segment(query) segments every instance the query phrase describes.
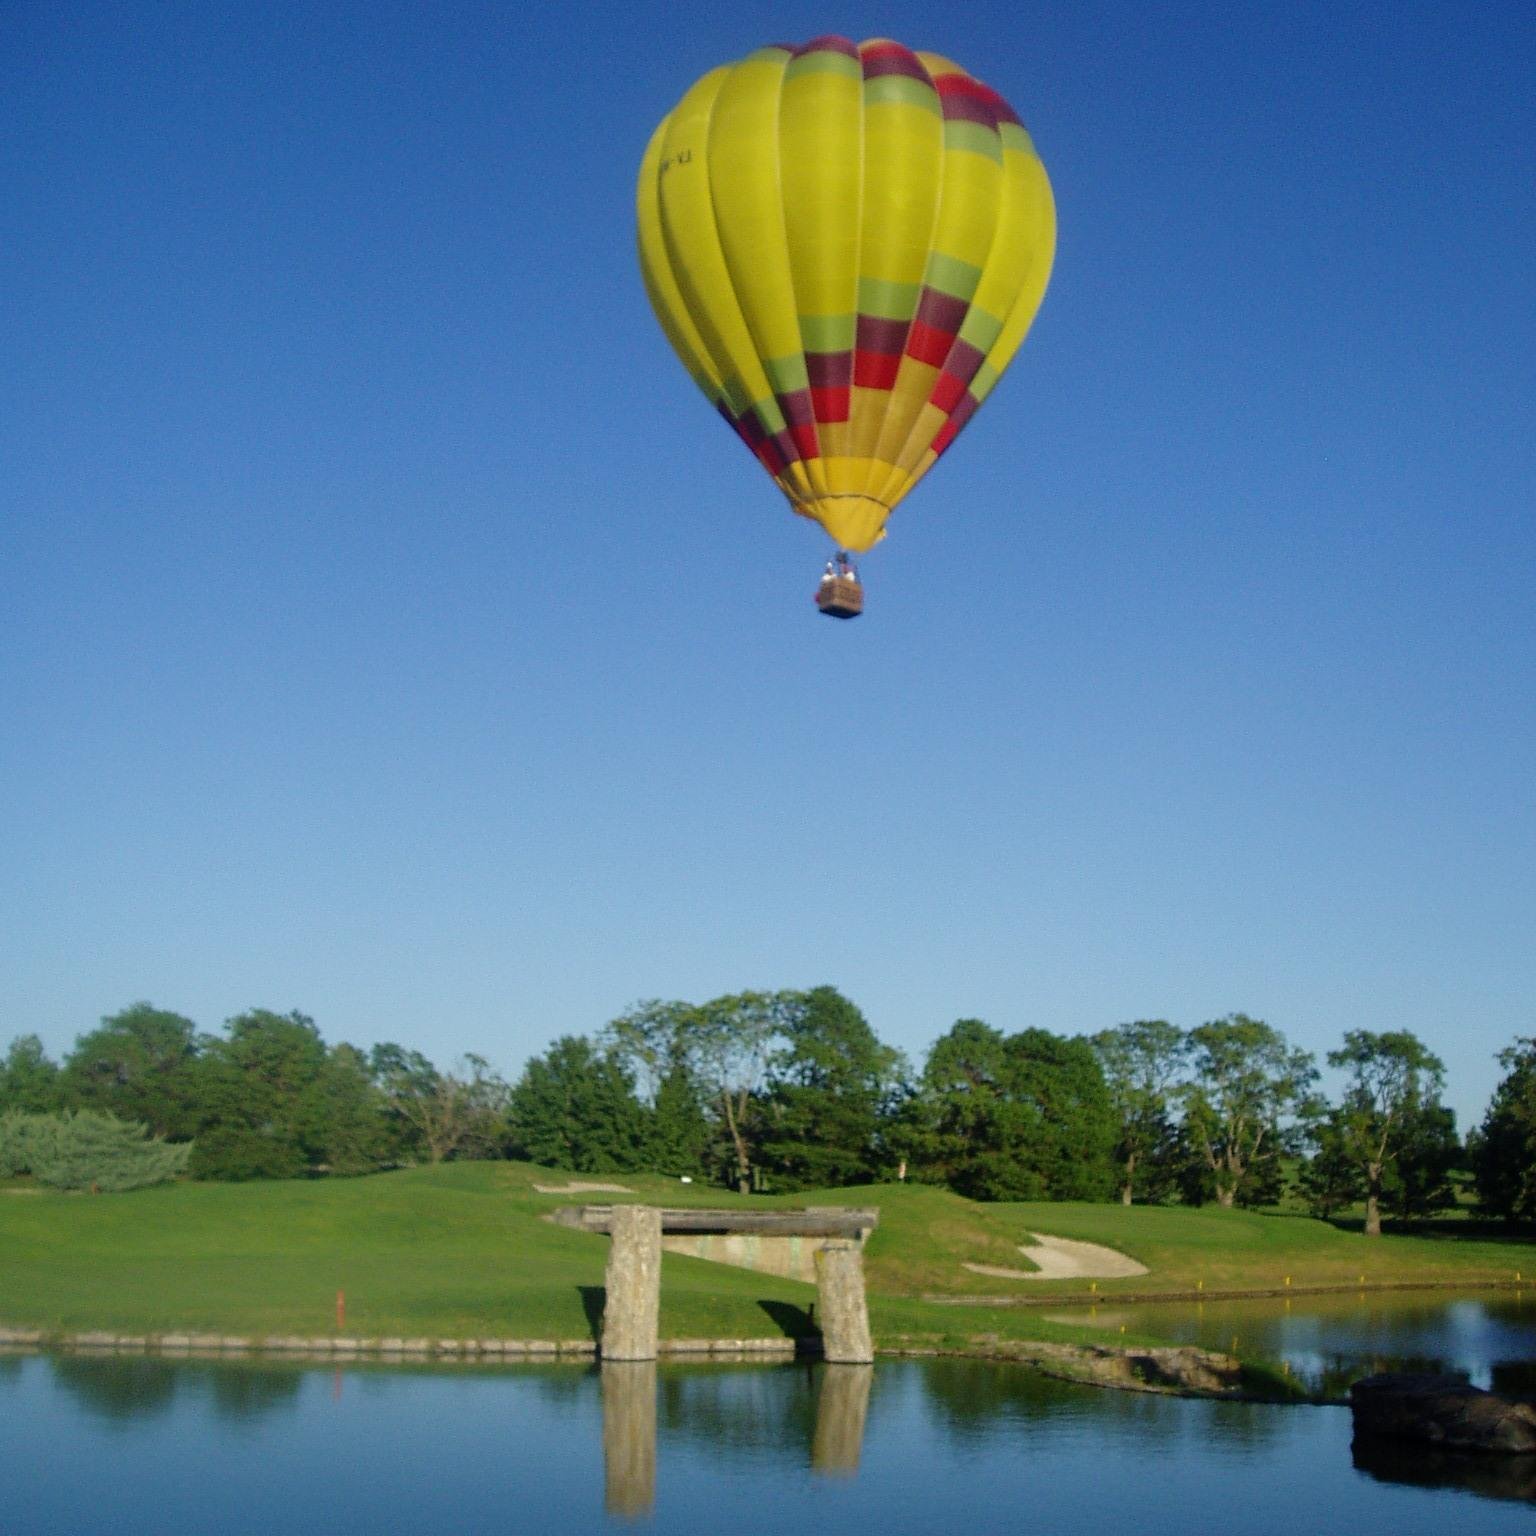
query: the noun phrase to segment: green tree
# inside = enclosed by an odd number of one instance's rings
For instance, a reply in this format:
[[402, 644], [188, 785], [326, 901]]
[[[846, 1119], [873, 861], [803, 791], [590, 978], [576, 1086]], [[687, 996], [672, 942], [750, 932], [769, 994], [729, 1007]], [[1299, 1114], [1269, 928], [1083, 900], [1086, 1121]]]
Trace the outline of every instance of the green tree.
[[529, 1061], [510, 1095], [510, 1137], [516, 1155], [546, 1166], [580, 1172], [632, 1172], [642, 1167], [646, 1152], [646, 1116], [635, 1093], [632, 1075], [613, 1052], [601, 1049], [585, 1037], [565, 1036], [556, 1040], [546, 1053]]
[[1347, 1031], [1342, 1048], [1328, 1053], [1328, 1063], [1349, 1073], [1337, 1122], [1345, 1147], [1362, 1169], [1366, 1213], [1365, 1234], [1380, 1236], [1383, 1181], [1400, 1156], [1416, 1128], [1423, 1132], [1430, 1124], [1421, 1111], [1436, 1104], [1444, 1083], [1444, 1065], [1409, 1031]]
[[207, 1038], [196, 1073], [196, 1098], [199, 1127], [190, 1169], [196, 1178], [230, 1180], [297, 1177], [324, 1162], [326, 1149], [323, 1082], [327, 1066], [327, 1049], [312, 1019], [296, 1011], [283, 1016], [257, 1008], [227, 1020], [225, 1038]]
[[927, 1125], [917, 1144], [920, 1175], [941, 1180], [959, 1193], [978, 1199], [1102, 1199], [1112, 1187], [1116, 1122], [1104, 1078], [1091, 1044], [1031, 1028], [1009, 1037], [978, 1020], [960, 1020], [931, 1049], [923, 1072], [922, 1091], [927, 1103]]
[[1362, 1167], [1349, 1142], [1341, 1111], [1334, 1109], [1318, 1120], [1312, 1130], [1313, 1150], [1302, 1166], [1298, 1180], [1299, 1191], [1313, 1216], [1326, 1220], [1364, 1197], [1364, 1175]]
[[168, 1181], [184, 1172], [193, 1146], [187, 1143], [175, 1144], [149, 1138], [147, 1127], [125, 1123], [108, 1114], [83, 1110], [41, 1115], [9, 1115], [0, 1120], [0, 1164], [14, 1171], [30, 1171], [37, 1182], [55, 1188], [118, 1192]]
[[454, 1157], [486, 1157], [498, 1155], [505, 1138], [510, 1088], [483, 1057], [470, 1053], [463, 1058], [455, 1071], [440, 1071], [422, 1053], [389, 1042], [375, 1047], [369, 1061], [384, 1098], [387, 1118], [393, 1126], [396, 1144], [408, 1153], [425, 1152], [428, 1161], [435, 1164]]
[[832, 986], [819, 986], [802, 995], [800, 1006], [786, 1011], [783, 1027], [784, 1045], [770, 1058], [761, 1153], [763, 1165], [789, 1187], [828, 1187], [873, 1181], [883, 1158], [880, 1136], [887, 1105], [902, 1076], [902, 1054], [880, 1042], [860, 1010]]
[[357, 1175], [377, 1170], [389, 1161], [389, 1133], [385, 1118], [385, 1097], [376, 1083], [367, 1056], [351, 1044], [340, 1043], [330, 1049], [315, 1088], [321, 1159], [330, 1174]]
[[1507, 1219], [1536, 1219], [1536, 1038], [1522, 1036], [1498, 1055], [1505, 1074], [1497, 1087], [1478, 1133], [1470, 1139], [1470, 1161], [1479, 1202], [1485, 1209]]
[[1387, 1169], [1384, 1179], [1382, 1204], [1385, 1211], [1401, 1221], [1415, 1221], [1431, 1216], [1456, 1204], [1455, 1171], [1464, 1164], [1465, 1153], [1457, 1133], [1454, 1112], [1440, 1103], [1421, 1103], [1405, 1113], [1405, 1126], [1397, 1157]]
[[742, 1193], [750, 1190], [757, 1175], [759, 1142], [763, 1128], [763, 1096], [770, 1060], [804, 1005], [803, 993], [789, 991], [732, 993], [698, 1005], [682, 1001], [650, 1001], [637, 1004], [609, 1024], [603, 1037], [638, 1078], [643, 1097], [660, 1076], [682, 1063], [707, 1107], [728, 1178]]
[[1294, 1143], [1293, 1123], [1307, 1102], [1308, 1091], [1317, 1074], [1311, 1055], [1289, 1047], [1281, 1033], [1266, 1023], [1238, 1013], [1190, 1030], [1192, 1081], [1183, 1091], [1185, 1137], [1209, 1180], [1218, 1204], [1261, 1203], [1278, 1191], [1280, 1155]]
[[11, 1112], [42, 1114], [58, 1110], [62, 1106], [59, 1068], [49, 1059], [38, 1035], [28, 1034], [13, 1039], [0, 1066], [0, 1114]]
[[126, 1121], [146, 1123], [155, 1135], [182, 1138], [191, 1135], [201, 1120], [194, 1101], [200, 1043], [194, 1023], [183, 1016], [140, 1001], [102, 1020], [99, 1028], [79, 1037], [63, 1068], [62, 1085], [67, 1103], [111, 1113]]
[[644, 1165], [657, 1172], [695, 1177], [705, 1173], [705, 1153], [710, 1143], [710, 1128], [701, 1094], [685, 1061], [676, 1060], [656, 1086], [653, 1102], [648, 1106], [649, 1116], [644, 1135]]
[[1189, 1046], [1183, 1031], [1165, 1020], [1137, 1020], [1094, 1035], [1091, 1041], [1101, 1067], [1118, 1127], [1115, 1157], [1120, 1170], [1120, 1197], [1122, 1205], [1131, 1205], [1139, 1181], [1145, 1194], [1160, 1195], [1168, 1189], [1173, 1175], [1177, 1133], [1172, 1114], [1175, 1090]]

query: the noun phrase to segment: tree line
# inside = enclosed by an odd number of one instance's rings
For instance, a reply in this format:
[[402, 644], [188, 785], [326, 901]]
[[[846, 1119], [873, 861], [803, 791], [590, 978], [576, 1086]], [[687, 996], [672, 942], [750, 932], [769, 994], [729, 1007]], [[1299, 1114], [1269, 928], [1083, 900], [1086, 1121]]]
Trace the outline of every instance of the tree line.
[[[1379, 1231], [1382, 1217], [1423, 1218], [1454, 1202], [1453, 1172], [1468, 1168], [1482, 1207], [1503, 1218], [1536, 1218], [1536, 1040], [1520, 1039], [1500, 1056], [1506, 1073], [1483, 1122], [1462, 1145], [1443, 1095], [1444, 1065], [1411, 1032], [1351, 1030], [1326, 1062], [1343, 1074], [1344, 1088], [1332, 1102], [1317, 1092], [1318, 1063], [1266, 1022], [1238, 1013], [1185, 1030], [1163, 1020], [1139, 1020], [1076, 1038], [1033, 1027], [1009, 1034], [977, 1019], [960, 1019], [928, 1049], [920, 1069], [879, 1039], [859, 1008], [831, 986], [801, 991], [741, 992], [699, 1003], [654, 1000], [635, 1005], [591, 1036], [561, 1036], [511, 1083], [475, 1054], [444, 1068], [399, 1044], [328, 1045], [309, 1016], [252, 1009], [206, 1035], [189, 1018], [140, 1002], [104, 1019], [55, 1064], [34, 1034], [16, 1037], [0, 1064], [0, 1175], [18, 1170], [38, 1148], [78, 1173], [91, 1159], [74, 1144], [117, 1147], [121, 1158], [158, 1157], [157, 1168], [218, 1180], [354, 1174], [455, 1158], [513, 1157], [582, 1173], [656, 1172], [718, 1182], [739, 1190], [827, 1187], [903, 1179], [939, 1184], [976, 1199], [1273, 1204], [1290, 1188], [1319, 1216], [1364, 1204], [1367, 1231]], [[167, 1142], [183, 1148], [172, 1159], [143, 1150]], [[104, 1118], [128, 1128], [114, 1143]]]

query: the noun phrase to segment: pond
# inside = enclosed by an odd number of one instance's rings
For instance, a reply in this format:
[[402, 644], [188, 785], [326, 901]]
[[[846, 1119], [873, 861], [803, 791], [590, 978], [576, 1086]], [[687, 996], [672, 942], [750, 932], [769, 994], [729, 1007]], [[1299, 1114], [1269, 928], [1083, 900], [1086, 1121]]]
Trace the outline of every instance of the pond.
[[1519, 1394], [1536, 1394], [1536, 1290], [1483, 1292], [1366, 1292], [1228, 1301], [1063, 1308], [1041, 1314], [1049, 1320], [1108, 1328], [1124, 1325], [1131, 1332], [1286, 1362], [1297, 1378], [1316, 1391], [1338, 1395], [1356, 1378], [1385, 1368], [1465, 1373], [1478, 1386]]
[[[1213, 1402], [1118, 1393], [1054, 1382], [1017, 1365], [965, 1360], [882, 1361], [874, 1367], [742, 1364], [482, 1367], [332, 1365], [62, 1354], [0, 1356], [0, 1531], [15, 1536], [110, 1530], [116, 1536], [204, 1533], [616, 1532], [640, 1523], [667, 1533], [862, 1531], [899, 1533], [1134, 1530], [1153, 1536], [1208, 1527], [1233, 1536], [1294, 1530], [1488, 1533], [1530, 1529], [1536, 1459], [1448, 1460], [1419, 1452], [1360, 1460], [1346, 1409]], [[1470, 1329], [1458, 1302], [1439, 1305], [1451, 1337], [1504, 1341], [1506, 1325], [1531, 1357], [1532, 1321], [1485, 1311], [1489, 1330]], [[1468, 1364], [1485, 1371], [1498, 1362], [1486, 1353]]]

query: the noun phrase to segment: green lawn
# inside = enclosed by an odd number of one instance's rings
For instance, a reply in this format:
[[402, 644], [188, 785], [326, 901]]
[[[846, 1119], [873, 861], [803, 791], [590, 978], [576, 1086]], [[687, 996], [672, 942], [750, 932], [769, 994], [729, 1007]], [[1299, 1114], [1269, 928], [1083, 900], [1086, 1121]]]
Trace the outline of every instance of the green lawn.
[[[555, 1206], [608, 1195], [539, 1195], [534, 1182], [563, 1183], [569, 1176], [518, 1164], [469, 1162], [355, 1179], [233, 1185], [183, 1183], [121, 1195], [92, 1196], [35, 1191], [23, 1180], [0, 1186], [0, 1322], [64, 1332], [89, 1329], [323, 1335], [334, 1332], [336, 1292], [346, 1291], [347, 1331], [360, 1336], [591, 1338], [600, 1308], [606, 1241], [537, 1219]], [[1083, 1340], [1093, 1334], [1044, 1322], [1033, 1309], [963, 1309], [922, 1302], [923, 1294], [1054, 1295], [1082, 1291], [1085, 1283], [1015, 1281], [972, 1274], [962, 1261], [1028, 1268], [1016, 1245], [1031, 1230], [1106, 1243], [1133, 1254], [1153, 1270], [1138, 1280], [1098, 1282], [1101, 1293], [1278, 1286], [1289, 1273], [1296, 1284], [1457, 1280], [1471, 1284], [1510, 1277], [1536, 1253], [1519, 1244], [1431, 1237], [1364, 1238], [1305, 1218], [1244, 1212], [1084, 1205], [980, 1205], [935, 1189], [901, 1185], [741, 1200], [717, 1190], [647, 1176], [615, 1178], [654, 1204], [876, 1204], [882, 1217], [866, 1252], [876, 1336], [914, 1335], [955, 1344], [974, 1334]], [[759, 1337], [809, 1330], [814, 1287], [668, 1254], [665, 1258], [661, 1329], [669, 1337]]]

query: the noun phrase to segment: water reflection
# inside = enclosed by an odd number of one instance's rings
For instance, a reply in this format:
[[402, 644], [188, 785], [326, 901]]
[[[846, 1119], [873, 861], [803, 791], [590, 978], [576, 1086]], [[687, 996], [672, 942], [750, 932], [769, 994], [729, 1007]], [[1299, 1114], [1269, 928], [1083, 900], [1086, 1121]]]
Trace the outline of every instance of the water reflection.
[[832, 1364], [823, 1367], [812, 1448], [812, 1465], [816, 1471], [829, 1476], [851, 1476], [857, 1473], [860, 1463], [874, 1368], [870, 1365]]
[[[1536, 1305], [1528, 1294], [1506, 1292], [1443, 1294], [1423, 1293], [1353, 1292], [1338, 1294], [1196, 1303], [1157, 1303], [1118, 1310], [1119, 1318], [1134, 1330], [1167, 1339], [1283, 1361], [1309, 1390], [1327, 1396], [1342, 1396], [1351, 1381], [1380, 1370], [1419, 1370], [1466, 1373], [1476, 1385], [1490, 1386], [1495, 1370], [1536, 1357]], [[1081, 1308], [1045, 1313], [1051, 1321], [1105, 1324], [1105, 1313]]]
[[1357, 1436], [1351, 1448], [1353, 1465], [1376, 1481], [1428, 1488], [1457, 1489], [1486, 1498], [1536, 1503], [1536, 1456], [1444, 1452], [1418, 1443]]
[[203, 1398], [219, 1419], [240, 1423], [253, 1421], [296, 1404], [303, 1376], [297, 1370], [272, 1367], [259, 1362], [176, 1360], [158, 1356], [65, 1354], [50, 1357], [55, 1380], [65, 1393], [91, 1414], [110, 1421], [137, 1421], [168, 1413], [183, 1395]]
[[652, 1362], [606, 1362], [600, 1367], [603, 1422], [603, 1450], [605, 1477], [605, 1507], [610, 1514], [631, 1518], [650, 1514], [655, 1502], [657, 1401], [657, 1366]]
[[875, 1368], [857, 1365], [708, 1367], [658, 1374], [655, 1362], [610, 1362], [599, 1366], [603, 1422], [605, 1505], [608, 1513], [630, 1519], [650, 1514], [655, 1504], [658, 1402], [665, 1433], [682, 1441], [758, 1461], [764, 1452], [781, 1456], [786, 1445], [808, 1443], [812, 1470], [831, 1477], [853, 1477], [860, 1466]]
[[1103, 1391], [1047, 1379], [1011, 1363], [958, 1360], [882, 1361], [876, 1368], [788, 1363], [429, 1365], [82, 1356], [0, 1358], [0, 1532], [14, 1536], [101, 1529], [105, 1509], [118, 1536], [350, 1536], [351, 1532], [559, 1530], [563, 1536], [612, 1536], [630, 1521], [653, 1519], [658, 1530], [703, 1535], [733, 1526], [783, 1536], [825, 1524], [925, 1536], [963, 1521], [976, 1532], [1017, 1529], [1022, 1488], [1028, 1490], [1030, 1523], [1064, 1536], [1094, 1536], [1107, 1528], [1183, 1536], [1196, 1509], [1220, 1509], [1234, 1536], [1271, 1532], [1282, 1500], [1287, 1528], [1321, 1533], [1389, 1529], [1397, 1536], [1483, 1536], [1528, 1528], [1536, 1458], [1459, 1458], [1412, 1447], [1351, 1445], [1348, 1411], [1203, 1401]]

